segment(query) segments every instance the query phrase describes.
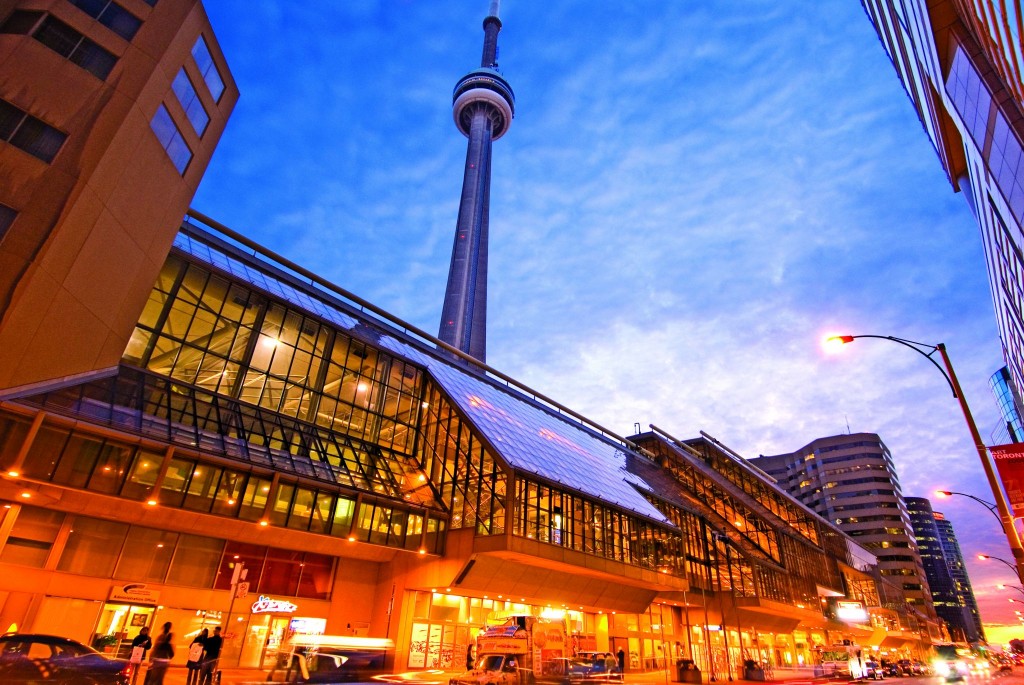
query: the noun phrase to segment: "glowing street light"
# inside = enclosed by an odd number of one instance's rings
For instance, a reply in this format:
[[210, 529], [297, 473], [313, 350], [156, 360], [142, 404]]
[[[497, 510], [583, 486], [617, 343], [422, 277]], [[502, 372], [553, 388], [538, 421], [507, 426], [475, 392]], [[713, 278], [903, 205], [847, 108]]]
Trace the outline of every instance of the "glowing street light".
[[[1009, 585], [1000, 583], [996, 585], [998, 589], [1005, 589], [1010, 588], [1015, 590], [1023, 595], [1024, 595], [1024, 587], [1016, 585]], [[1016, 612], [1017, 614], [1022, 613], [1020, 612]]]
[[[832, 335], [826, 341], [829, 346], [840, 346], [851, 343], [858, 338], [872, 338], [888, 340], [910, 348], [928, 360], [943, 376], [947, 382], [954, 397], [958, 401], [979, 457], [990, 488], [995, 498], [996, 511], [1015, 561], [1014, 570], [1019, 580], [1024, 584], [1024, 552], [1007, 499], [1000, 484], [992, 458], [982, 440], [946, 351], [944, 344], [930, 345], [891, 336], [869, 335]], [[942, 361], [942, 366], [932, 357], [938, 351]]]
[[996, 505], [987, 501], [966, 493], [944, 490], [936, 490], [935, 494], [940, 498], [955, 496], [961, 496], [969, 498], [985, 506], [996, 518], [1001, 523]]

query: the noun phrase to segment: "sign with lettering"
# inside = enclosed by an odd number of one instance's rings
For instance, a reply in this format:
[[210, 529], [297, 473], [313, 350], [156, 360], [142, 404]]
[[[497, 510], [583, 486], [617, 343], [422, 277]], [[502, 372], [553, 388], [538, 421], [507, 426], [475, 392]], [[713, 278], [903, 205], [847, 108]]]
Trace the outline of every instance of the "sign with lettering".
[[130, 583], [112, 587], [109, 596], [109, 600], [138, 604], [150, 604], [154, 605], [159, 604], [160, 592], [149, 588], [146, 584], [140, 583]]
[[293, 603], [282, 600], [276, 600], [266, 596], [260, 595], [258, 599], [252, 604], [251, 612], [255, 614], [264, 613], [293, 613], [297, 610], [297, 606]]

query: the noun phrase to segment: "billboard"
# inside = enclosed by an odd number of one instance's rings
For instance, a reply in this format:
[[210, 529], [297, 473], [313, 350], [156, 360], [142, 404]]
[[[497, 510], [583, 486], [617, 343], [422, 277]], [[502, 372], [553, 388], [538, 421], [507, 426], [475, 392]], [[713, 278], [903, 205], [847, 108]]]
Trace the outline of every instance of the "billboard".
[[1004, 445], [989, 447], [1003, 486], [1007, 496], [1009, 505], [1014, 518], [1024, 517], [1024, 442]]

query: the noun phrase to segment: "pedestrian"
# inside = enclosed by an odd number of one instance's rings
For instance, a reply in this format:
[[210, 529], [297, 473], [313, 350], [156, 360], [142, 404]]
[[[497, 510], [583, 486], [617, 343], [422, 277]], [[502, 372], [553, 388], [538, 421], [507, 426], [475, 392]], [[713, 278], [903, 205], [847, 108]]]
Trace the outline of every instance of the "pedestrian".
[[136, 681], [147, 651], [152, 647], [152, 641], [149, 635], [149, 626], [143, 626], [140, 630], [138, 635], [131, 641], [132, 649], [129, 660], [132, 665], [132, 685], [134, 685]]
[[217, 671], [220, 653], [223, 645], [223, 640], [221, 636], [221, 627], [217, 625], [214, 629], [214, 634], [206, 639], [205, 646], [205, 654], [201, 665], [199, 685], [212, 685], [214, 674]]
[[208, 629], [204, 628], [194, 639], [189, 648], [188, 659], [186, 663], [187, 673], [186, 685], [198, 685], [200, 673], [200, 669], [205, 650], [205, 645], [208, 639]]
[[603, 659], [605, 672], [610, 675], [616, 671], [617, 662], [611, 652], [605, 653]]
[[149, 670], [146, 677], [145, 685], [163, 685], [163, 680], [170, 662], [174, 655], [172, 625], [170, 621], [163, 624], [161, 632], [154, 641]]
[[474, 667], [473, 652], [473, 644], [469, 643], [467, 647], [466, 656], [466, 669], [471, 671]]
[[624, 674], [625, 670], [625, 654], [624, 649], [620, 647], [617, 653], [617, 657], [619, 672]]

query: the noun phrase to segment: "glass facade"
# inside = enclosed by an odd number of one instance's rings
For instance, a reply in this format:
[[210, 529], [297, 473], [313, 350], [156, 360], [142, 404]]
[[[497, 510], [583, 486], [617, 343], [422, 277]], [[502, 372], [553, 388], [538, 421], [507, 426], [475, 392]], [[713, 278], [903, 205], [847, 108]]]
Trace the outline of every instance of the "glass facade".
[[73, 574], [135, 582], [171, 584], [210, 589], [230, 589], [233, 566], [241, 561], [248, 570], [248, 581], [254, 593], [330, 600], [336, 561], [334, 557], [318, 553], [287, 550], [134, 525], [29, 506], [3, 509], [3, 519], [14, 517], [10, 535], [0, 551], [0, 562], [38, 568], [54, 563], [56, 570]]
[[[660, 439], [644, 440], [640, 449], [489, 370], [466, 369], [357, 302], [287, 265], [277, 266], [195, 226], [186, 225], [154, 285], [118, 368], [82, 383], [23, 397], [0, 413], [0, 458], [28, 480], [159, 507], [271, 527], [277, 537], [289, 530], [405, 551], [444, 555], [450, 530], [500, 538], [485, 544], [499, 550], [518, 538], [624, 565], [594, 564], [613, 582], [617, 573], [672, 593], [689, 589], [705, 608], [723, 598], [767, 611], [821, 613], [820, 589], [842, 592], [852, 543], [748, 467], [704, 440], [681, 450]], [[0, 554], [0, 562], [115, 579], [227, 590], [236, 564], [244, 564], [253, 592], [329, 600], [336, 558], [303, 551], [298, 537], [292, 550], [260, 545], [256, 536], [237, 541], [174, 532], [124, 522], [27, 508]], [[409, 667], [457, 667], [478, 618], [519, 608], [510, 600], [417, 592], [410, 623]], [[622, 648], [639, 669], [664, 666], [667, 654], [690, 649], [691, 630], [678, 631], [675, 610], [651, 606], [647, 611], [603, 618], [580, 611], [578, 649]], [[691, 654], [713, 668], [718, 659], [738, 661], [750, 632], [731, 630], [702, 638], [708, 655]], [[671, 646], [663, 637], [672, 634], [688, 639]]]

